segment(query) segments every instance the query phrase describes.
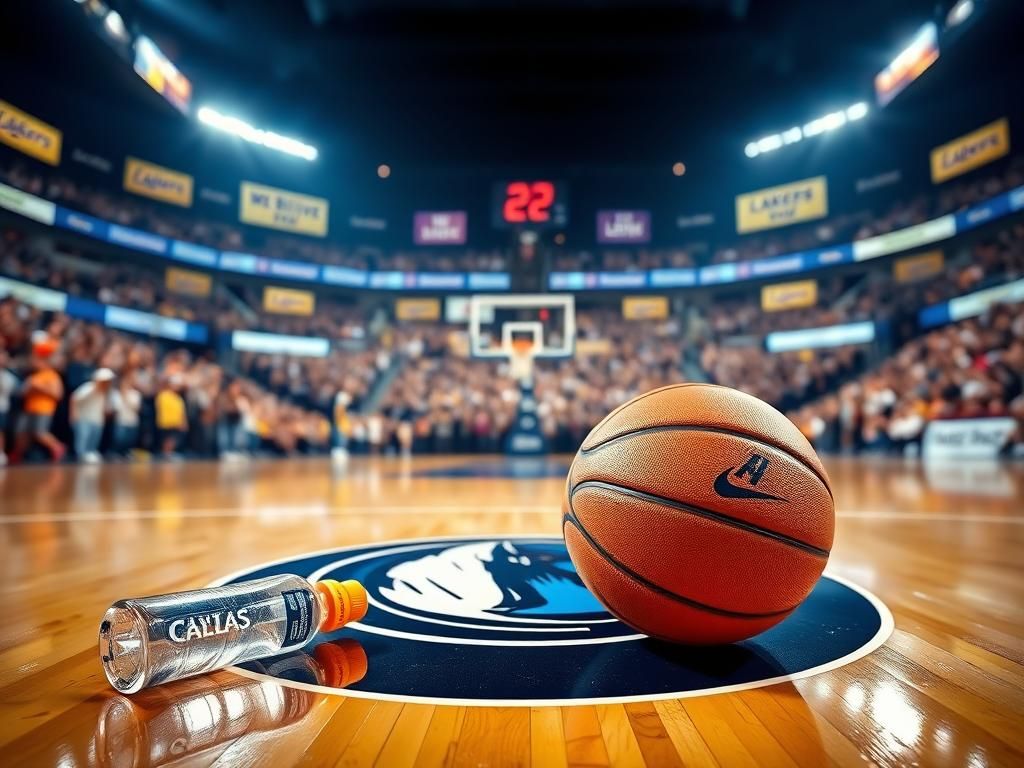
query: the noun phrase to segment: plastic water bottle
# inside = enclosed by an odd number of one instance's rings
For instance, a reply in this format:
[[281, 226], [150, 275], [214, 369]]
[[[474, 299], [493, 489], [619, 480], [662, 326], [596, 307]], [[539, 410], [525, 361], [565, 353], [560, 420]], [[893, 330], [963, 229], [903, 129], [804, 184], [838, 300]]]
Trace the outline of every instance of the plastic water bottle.
[[368, 606], [366, 590], [356, 581], [325, 580], [314, 583], [295, 575], [283, 575], [213, 588], [115, 602], [104, 615], [99, 632], [99, 652], [107, 679], [116, 690], [132, 694], [143, 688], [207, 672], [249, 660], [285, 653], [302, 647], [320, 631], [330, 632], [364, 617]]

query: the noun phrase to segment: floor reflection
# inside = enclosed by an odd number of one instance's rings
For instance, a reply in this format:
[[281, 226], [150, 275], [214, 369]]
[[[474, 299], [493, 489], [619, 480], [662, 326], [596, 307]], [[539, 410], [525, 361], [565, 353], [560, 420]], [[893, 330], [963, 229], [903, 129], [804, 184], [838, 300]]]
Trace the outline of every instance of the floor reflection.
[[[200, 677], [150, 689], [131, 697], [117, 695], [108, 700], [101, 711], [95, 733], [96, 765], [114, 768], [167, 765], [187, 758], [191, 761], [213, 756], [234, 741], [291, 728], [302, 722], [325, 697], [321, 694], [269, 681], [261, 681], [235, 676], [216, 675]], [[361, 679], [367, 671], [367, 657], [361, 645], [352, 638], [319, 645], [310, 653], [302, 651], [248, 664], [245, 668], [295, 682], [343, 688]]]

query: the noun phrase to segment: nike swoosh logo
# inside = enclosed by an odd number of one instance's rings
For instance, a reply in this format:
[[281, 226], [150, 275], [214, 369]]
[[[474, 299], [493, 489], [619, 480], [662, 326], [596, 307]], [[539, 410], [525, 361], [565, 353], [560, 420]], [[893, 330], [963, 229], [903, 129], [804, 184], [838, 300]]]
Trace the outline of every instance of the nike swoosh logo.
[[734, 485], [728, 479], [729, 474], [735, 470], [735, 467], [731, 467], [722, 472], [716, 479], [714, 483], [714, 491], [720, 496], [725, 498], [756, 499], [787, 501], [786, 499], [754, 490], [750, 488], [742, 487]]

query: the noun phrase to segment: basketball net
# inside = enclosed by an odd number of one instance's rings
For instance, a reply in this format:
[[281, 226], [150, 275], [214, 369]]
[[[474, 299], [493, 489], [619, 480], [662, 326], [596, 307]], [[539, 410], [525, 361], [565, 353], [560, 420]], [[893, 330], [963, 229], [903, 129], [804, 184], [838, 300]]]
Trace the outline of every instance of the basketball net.
[[531, 381], [535, 348], [533, 339], [512, 339], [509, 351], [510, 373], [513, 378], [521, 383], [525, 383]]

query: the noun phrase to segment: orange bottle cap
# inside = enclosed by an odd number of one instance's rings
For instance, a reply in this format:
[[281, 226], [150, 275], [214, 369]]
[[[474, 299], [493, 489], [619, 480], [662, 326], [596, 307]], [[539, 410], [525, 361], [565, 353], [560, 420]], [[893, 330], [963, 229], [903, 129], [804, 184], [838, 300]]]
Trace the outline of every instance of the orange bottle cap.
[[324, 632], [334, 631], [353, 621], [358, 621], [365, 617], [368, 607], [368, 598], [366, 590], [357, 580], [347, 580], [343, 582], [328, 579], [316, 582], [315, 588], [322, 597], [328, 614], [321, 620], [320, 630]]

